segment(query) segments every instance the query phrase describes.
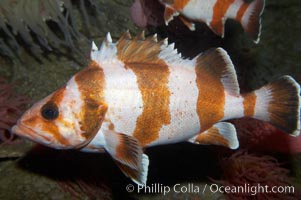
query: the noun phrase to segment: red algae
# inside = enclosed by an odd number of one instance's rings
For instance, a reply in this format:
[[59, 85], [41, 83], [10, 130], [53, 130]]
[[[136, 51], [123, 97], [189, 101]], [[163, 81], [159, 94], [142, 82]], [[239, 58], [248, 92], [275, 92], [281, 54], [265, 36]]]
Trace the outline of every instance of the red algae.
[[[225, 187], [234, 188], [244, 188], [239, 191], [227, 192], [226, 195], [227, 199], [247, 199], [281, 199], [286, 200], [301, 199], [301, 195], [299, 186], [294, 186], [289, 176], [289, 170], [281, 167], [276, 158], [266, 155], [260, 155], [250, 154], [245, 151], [240, 150], [235, 153], [233, 153], [230, 157], [222, 159], [220, 163], [223, 170], [221, 180], [213, 180], [214, 182], [219, 184]], [[294, 187], [294, 190], [288, 190], [285, 192], [271, 192], [272, 187], [277, 188], [283, 189], [285, 187], [290, 187]], [[262, 189], [258, 189], [261, 185]], [[266, 191], [263, 187], [267, 188]]]
[[250, 150], [254, 151], [267, 152], [271, 152], [275, 153], [277, 152], [282, 153], [293, 154], [301, 152], [301, 135], [294, 137], [290, 135], [285, 133], [273, 126], [265, 122], [260, 121], [255, 119], [243, 118], [245, 119], [234, 120], [230, 121], [235, 125], [237, 131], [238, 137], [240, 143], [240, 147]]
[[15, 124], [23, 112], [26, 106], [30, 101], [28, 97], [24, 95], [20, 95], [14, 92], [13, 88], [14, 84], [9, 83], [8, 84], [4, 78], [0, 77], [0, 143], [4, 143], [3, 142], [7, 143], [11, 142], [14, 138], [14, 137], [10, 132], [10, 130], [11, 126]]

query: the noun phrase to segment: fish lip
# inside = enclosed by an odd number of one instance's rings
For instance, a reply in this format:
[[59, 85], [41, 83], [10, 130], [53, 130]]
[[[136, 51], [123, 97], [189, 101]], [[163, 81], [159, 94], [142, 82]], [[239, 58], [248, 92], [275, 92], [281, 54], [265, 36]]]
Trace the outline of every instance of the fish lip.
[[[26, 138], [37, 142], [42, 143], [50, 144], [51, 141], [50, 138], [46, 137], [47, 136], [42, 135], [30, 128], [23, 124], [22, 122], [18, 121], [17, 124], [12, 127], [11, 131], [12, 133], [17, 135], [21, 137], [25, 137]], [[44, 142], [41, 142], [42, 141]]]

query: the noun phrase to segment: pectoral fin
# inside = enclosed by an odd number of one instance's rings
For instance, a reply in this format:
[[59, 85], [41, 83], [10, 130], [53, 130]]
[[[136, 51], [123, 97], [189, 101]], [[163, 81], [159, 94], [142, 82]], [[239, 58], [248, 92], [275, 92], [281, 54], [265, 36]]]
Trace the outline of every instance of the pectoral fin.
[[231, 149], [236, 149], [239, 147], [239, 143], [237, 137], [236, 129], [235, 128], [232, 124], [224, 122], [219, 122], [204, 132], [201, 133], [190, 139], [189, 142], [197, 144], [212, 145], [218, 145], [227, 147]]
[[118, 133], [111, 131], [104, 132], [105, 146], [106, 151], [111, 155], [116, 162], [119, 167], [125, 175], [129, 177], [136, 183], [145, 185], [147, 180], [148, 166], [149, 163], [148, 156], [144, 154], [142, 148], [134, 137], [126, 135], [121, 133]]
[[168, 25], [169, 22], [173, 20], [174, 16], [178, 16], [179, 14], [179, 12], [174, 9], [170, 7], [166, 6], [165, 8], [164, 15], [165, 24]]
[[115, 160], [117, 165], [124, 174], [128, 177], [132, 179], [135, 183], [139, 184], [146, 185], [147, 180], [148, 168], [149, 160], [147, 155], [146, 154], [142, 154], [142, 160], [141, 164], [142, 164], [141, 170], [134, 169], [129, 166], [122, 163], [116, 160]]

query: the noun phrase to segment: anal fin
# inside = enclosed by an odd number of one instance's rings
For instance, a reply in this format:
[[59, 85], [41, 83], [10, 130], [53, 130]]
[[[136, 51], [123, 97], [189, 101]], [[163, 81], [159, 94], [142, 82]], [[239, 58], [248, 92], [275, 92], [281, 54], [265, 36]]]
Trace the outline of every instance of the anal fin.
[[211, 145], [217, 145], [227, 147], [231, 149], [236, 149], [239, 147], [239, 143], [237, 137], [236, 129], [235, 128], [232, 124], [224, 122], [219, 122], [207, 130], [197, 135], [189, 140], [189, 142], [196, 144]]
[[149, 163], [148, 156], [144, 154], [142, 148], [138, 142], [134, 137], [112, 131], [106, 130], [108, 131], [104, 131], [105, 147], [106, 150], [112, 157], [116, 162], [119, 167], [124, 174], [132, 179], [136, 183], [145, 185], [147, 180], [148, 166]]

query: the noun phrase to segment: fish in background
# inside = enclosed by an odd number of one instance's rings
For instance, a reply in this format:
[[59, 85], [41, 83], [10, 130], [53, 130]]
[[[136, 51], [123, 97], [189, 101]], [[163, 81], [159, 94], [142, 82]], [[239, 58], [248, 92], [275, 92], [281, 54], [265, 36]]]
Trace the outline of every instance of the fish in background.
[[195, 26], [194, 22], [202, 22], [206, 23], [209, 28], [217, 35], [224, 37], [224, 28], [226, 20], [230, 18], [240, 22], [245, 32], [253, 39], [255, 43], [258, 43], [260, 39], [261, 29], [261, 15], [264, 9], [265, 0], [254, 0], [249, 3], [243, 0], [158, 0], [165, 6], [164, 17], [165, 23], [167, 26], [169, 22], [172, 21], [175, 16], [179, 16], [179, 18], [191, 31], [195, 31]]
[[63, 86], [48, 96], [36, 103], [26, 112], [12, 129], [13, 133], [50, 147], [58, 149], [76, 149], [86, 152], [108, 152], [125, 175], [129, 177], [138, 184], [146, 184], [148, 171], [149, 160], [147, 155], [143, 153], [143, 149], [147, 147], [175, 143], [185, 141], [195, 144], [219, 145], [235, 150], [239, 145], [235, 127], [230, 123], [223, 121], [236, 118], [249, 117], [269, 122], [285, 132], [294, 136], [298, 135], [300, 131], [299, 117], [300, 113], [300, 87], [291, 76], [284, 76], [250, 93], [241, 94], [234, 67], [226, 51], [221, 48], [215, 48], [204, 52], [192, 59], [183, 59], [172, 44], [168, 44], [167, 39], [158, 41], [156, 35], [145, 38], [143, 33], [133, 39], [127, 31], [116, 43], [113, 43], [109, 33], [99, 49], [93, 42], [91, 53], [91, 62], [86, 68], [76, 74]]

